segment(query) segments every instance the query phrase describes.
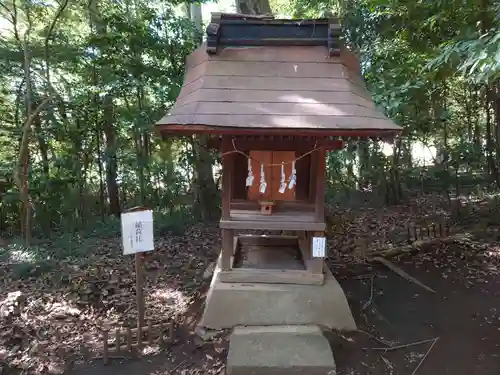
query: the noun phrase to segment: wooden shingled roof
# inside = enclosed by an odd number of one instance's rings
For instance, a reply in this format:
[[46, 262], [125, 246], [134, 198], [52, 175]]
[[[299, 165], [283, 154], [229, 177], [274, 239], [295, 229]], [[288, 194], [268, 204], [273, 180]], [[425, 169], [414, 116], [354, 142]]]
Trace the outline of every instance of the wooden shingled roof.
[[191, 54], [187, 60], [183, 87], [175, 104], [168, 114], [155, 124], [157, 129], [162, 134], [204, 132], [224, 134], [267, 133], [271, 130], [280, 132], [325, 135], [390, 136], [399, 133], [401, 129], [376, 108], [360, 74], [359, 60], [353, 53], [340, 47], [338, 36], [340, 27], [329, 20], [310, 20], [302, 21], [247, 18], [232, 15], [224, 22], [224, 17], [219, 14], [213, 17], [219, 24], [211, 23], [207, 29], [208, 41]]

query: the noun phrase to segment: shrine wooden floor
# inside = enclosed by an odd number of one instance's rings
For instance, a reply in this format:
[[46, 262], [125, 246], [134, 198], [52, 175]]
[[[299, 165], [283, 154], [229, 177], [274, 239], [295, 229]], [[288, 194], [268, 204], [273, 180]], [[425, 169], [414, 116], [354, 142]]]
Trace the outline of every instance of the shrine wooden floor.
[[220, 227], [224, 229], [242, 229], [257, 230], [261, 229], [274, 230], [292, 230], [315, 231], [325, 231], [325, 225], [324, 220], [318, 223], [314, 212], [300, 211], [291, 211], [275, 212], [271, 215], [266, 215], [256, 210], [231, 210], [229, 219], [220, 221]]
[[277, 269], [281, 270], [285, 269], [292, 270], [304, 270], [306, 269], [298, 244], [288, 244], [284, 246], [277, 246], [261, 244], [257, 244], [241, 241], [235, 261], [233, 266], [238, 268], [257, 269]]

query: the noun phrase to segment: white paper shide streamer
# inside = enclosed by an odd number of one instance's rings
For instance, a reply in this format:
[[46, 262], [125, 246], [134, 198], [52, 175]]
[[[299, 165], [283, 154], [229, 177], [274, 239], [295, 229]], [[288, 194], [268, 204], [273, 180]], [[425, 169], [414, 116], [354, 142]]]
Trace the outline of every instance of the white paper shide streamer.
[[246, 187], [250, 187], [253, 185], [254, 177], [252, 169], [251, 159], [249, 157], [248, 159], [248, 175], [246, 179]]
[[264, 167], [262, 163], [260, 167], [261, 171], [260, 180], [260, 185], [259, 190], [261, 194], [264, 194], [266, 192], [267, 184], [265, 180]]
[[288, 187], [290, 190], [294, 188], [296, 184], [296, 174], [295, 161], [293, 161], [292, 164], [292, 170]]
[[283, 194], [285, 192], [287, 185], [285, 181], [286, 179], [284, 166], [284, 162], [282, 162], [281, 165], [281, 178], [279, 190], [279, 193]]

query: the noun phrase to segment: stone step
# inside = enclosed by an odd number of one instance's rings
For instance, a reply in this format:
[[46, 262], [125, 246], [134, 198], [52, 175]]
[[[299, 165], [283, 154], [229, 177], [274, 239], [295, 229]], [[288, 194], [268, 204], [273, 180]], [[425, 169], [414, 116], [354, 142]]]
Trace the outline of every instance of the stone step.
[[333, 354], [329, 344], [319, 327], [314, 325], [307, 325], [295, 326], [290, 325], [286, 326], [258, 326], [248, 327], [236, 326], [231, 334], [226, 369], [226, 375], [336, 375], [336, 369]]
[[218, 264], [215, 269], [210, 288], [206, 298], [204, 312], [199, 325], [213, 330], [230, 329], [236, 326], [307, 325], [317, 325], [340, 331], [356, 331], [356, 325], [345, 295], [340, 285], [326, 266], [324, 270], [324, 285], [312, 285], [222, 282], [219, 276], [221, 270]]

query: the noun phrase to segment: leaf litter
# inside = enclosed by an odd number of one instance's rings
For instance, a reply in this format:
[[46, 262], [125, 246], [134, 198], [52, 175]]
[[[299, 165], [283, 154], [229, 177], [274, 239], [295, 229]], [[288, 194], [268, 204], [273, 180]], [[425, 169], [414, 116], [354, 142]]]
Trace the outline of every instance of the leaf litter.
[[[0, 264], [1, 285], [0, 306], [0, 362], [4, 371], [17, 369], [27, 374], [60, 374], [69, 368], [80, 357], [80, 348], [83, 342], [97, 348], [101, 342], [101, 330], [136, 326], [135, 275], [133, 256], [121, 256], [121, 243], [119, 238], [101, 240], [84, 262], [76, 263], [59, 262], [51, 272], [38, 274], [22, 279], [18, 278], [8, 263]], [[144, 264], [145, 271], [144, 290], [146, 310], [146, 318], [152, 320], [154, 324], [175, 320], [178, 325], [195, 324], [196, 320], [189, 316], [191, 306], [198, 304], [205, 292], [208, 281], [203, 279], [203, 271], [215, 258], [220, 239], [217, 227], [211, 226], [193, 225], [181, 236], [167, 236], [157, 239], [154, 251], [146, 253]], [[220, 352], [204, 356], [204, 361], [219, 366]], [[173, 345], [183, 344], [179, 339]]]
[[[0, 318], [0, 361], [4, 369], [17, 369], [27, 374], [60, 374], [80, 360], [80, 347], [83, 341], [98, 347], [103, 327], [119, 328], [134, 326], [136, 322], [135, 289], [135, 273], [132, 256], [121, 256], [121, 243], [119, 238], [100, 240], [84, 262], [59, 262], [52, 271], [33, 275], [26, 279], [18, 279], [8, 263], [0, 264], [1, 287]], [[208, 273], [217, 257], [217, 250], [220, 246], [220, 233], [216, 225], [196, 225], [190, 226], [182, 236], [165, 235], [157, 239], [155, 251], [146, 253], [144, 294], [146, 298], [146, 317], [152, 319], [155, 324], [173, 319], [188, 332], [172, 344], [179, 347], [173, 360], [184, 374], [209, 373], [217, 374], [221, 369], [227, 344], [223, 336], [218, 338], [220, 345], [206, 345], [193, 334], [209, 280]], [[444, 200], [434, 196], [421, 198], [406, 205], [378, 209], [364, 208], [359, 210], [329, 207], [342, 221], [336, 223], [329, 234], [329, 263], [335, 274], [341, 266], [348, 276], [364, 282], [373, 275], [373, 266], [364, 260], [361, 251], [378, 251], [407, 245], [407, 227], [409, 223], [423, 223], [450, 216], [446, 209]], [[457, 270], [468, 287], [488, 282], [487, 276], [499, 272], [500, 249], [495, 243], [496, 233], [492, 232], [487, 236], [471, 236], [467, 238], [418, 243], [414, 248], [418, 253], [404, 252], [393, 257], [393, 263], [410, 262], [417, 267], [439, 267], [443, 278], [457, 277]], [[192, 356], [191, 351], [203, 348], [202, 365], [182, 358]], [[457, 225], [455, 232], [465, 230]], [[188, 340], [193, 346], [184, 348]], [[372, 333], [365, 332], [370, 336], [378, 337]]]

